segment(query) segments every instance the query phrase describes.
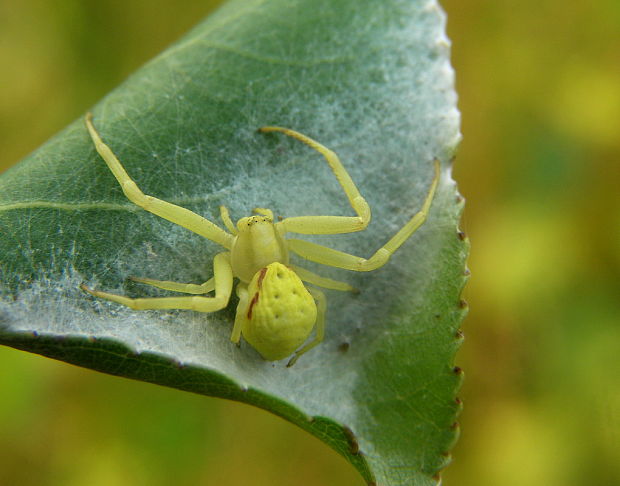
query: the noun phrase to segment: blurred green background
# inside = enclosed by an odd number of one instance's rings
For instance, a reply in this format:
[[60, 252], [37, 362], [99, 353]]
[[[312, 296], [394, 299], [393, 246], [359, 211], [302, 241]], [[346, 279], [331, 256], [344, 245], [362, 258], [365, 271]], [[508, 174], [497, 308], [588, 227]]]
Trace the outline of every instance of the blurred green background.
[[[467, 339], [455, 363], [464, 368], [462, 437], [454, 451], [454, 462], [443, 474], [445, 486], [530, 486], [620, 485], [620, 99], [620, 1], [575, 2], [555, 0], [444, 0], [462, 113], [464, 139], [456, 161], [455, 176], [468, 202], [461, 226], [472, 239], [471, 280], [464, 294], [472, 309], [463, 327]], [[0, 485], [289, 485], [362, 485], [353, 468], [319, 441], [266, 412], [246, 406], [103, 375], [6, 348], [0, 348]], [[58, 0], [0, 0], [0, 64], [2, 68], [0, 98], [0, 170], [12, 165], [74, 119], [128, 75], [203, 18], [217, 2], [190, 0]]]

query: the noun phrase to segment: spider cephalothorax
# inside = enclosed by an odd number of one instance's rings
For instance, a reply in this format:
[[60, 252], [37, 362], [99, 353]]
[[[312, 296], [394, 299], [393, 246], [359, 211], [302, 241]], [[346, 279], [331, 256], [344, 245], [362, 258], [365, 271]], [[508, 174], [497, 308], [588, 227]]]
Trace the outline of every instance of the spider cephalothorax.
[[[288, 262], [290, 252], [317, 263], [354, 271], [371, 271], [383, 266], [391, 256], [425, 221], [438, 184], [440, 173], [439, 161], [435, 160], [435, 173], [428, 193], [421, 209], [382, 247], [366, 259], [303, 240], [285, 238], [286, 233], [317, 234], [340, 234], [364, 230], [370, 221], [370, 209], [335, 153], [313, 140], [293, 130], [277, 127], [261, 127], [260, 132], [280, 132], [299, 140], [322, 154], [337, 178], [357, 216], [308, 216], [290, 217], [274, 223], [273, 213], [267, 208], [254, 208], [255, 215], [242, 218], [234, 225], [225, 206], [220, 207], [221, 218], [228, 232], [192, 211], [144, 194], [130, 177], [112, 151], [102, 140], [92, 123], [91, 113], [86, 116], [86, 125], [97, 150], [117, 180], [127, 198], [140, 207], [217, 243], [227, 250], [216, 255], [213, 261], [214, 277], [202, 284], [188, 284], [132, 277], [132, 280], [164, 289], [194, 295], [188, 296], [131, 299], [124, 296], [90, 289], [82, 283], [81, 288], [93, 295], [137, 309], [188, 309], [201, 312], [215, 312], [227, 306], [232, 292], [234, 277], [239, 280], [235, 293], [240, 297], [230, 341], [238, 344], [242, 335], [266, 360], [279, 360], [294, 354], [286, 366], [291, 366], [303, 354], [321, 342], [324, 336], [326, 301], [324, 293], [313, 286], [335, 290], [356, 292], [349, 284], [323, 277]], [[315, 337], [306, 343], [315, 327]], [[203, 295], [213, 291], [216, 295], [208, 297]], [[313, 285], [306, 288], [304, 282]]]

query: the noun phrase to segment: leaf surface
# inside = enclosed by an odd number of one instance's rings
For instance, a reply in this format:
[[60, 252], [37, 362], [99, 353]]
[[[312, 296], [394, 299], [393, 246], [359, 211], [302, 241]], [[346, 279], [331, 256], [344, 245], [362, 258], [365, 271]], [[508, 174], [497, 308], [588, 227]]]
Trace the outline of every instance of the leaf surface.
[[342, 190], [319, 155], [295, 140], [255, 132], [262, 125], [281, 125], [305, 133], [337, 152], [374, 212], [368, 230], [352, 235], [303, 237], [359, 256], [370, 256], [419, 209], [430, 184], [434, 157], [442, 162], [442, 178], [427, 222], [382, 269], [362, 275], [303, 262], [304, 267], [362, 289], [359, 295], [328, 290], [327, 338], [292, 367], [263, 361], [246, 342], [239, 349], [229, 342], [236, 297], [225, 311], [207, 315], [186, 311], [136, 311], [88, 296], [77, 287], [80, 283], [131, 296], [154, 296], [166, 293], [127, 280], [131, 276], [199, 283], [212, 276], [211, 260], [221, 247], [130, 204], [94, 148], [81, 119], [74, 123], [0, 178], [0, 343], [101, 371], [200, 393], [242, 401], [267, 409], [318, 436], [352, 462], [368, 482], [384, 485], [434, 485], [457, 434], [459, 372], [452, 365], [460, 341], [458, 326], [465, 312], [458, 300], [463, 285], [467, 243], [458, 237], [457, 225], [463, 203], [450, 176], [450, 164], [461, 135], [443, 13], [433, 1], [393, 0], [362, 2], [354, 0], [257, 0], [230, 2], [141, 69], [93, 108], [97, 128], [144, 192], [190, 209], [219, 224], [219, 204], [227, 205], [234, 220], [249, 214], [255, 206], [271, 208], [277, 215], [352, 214]]

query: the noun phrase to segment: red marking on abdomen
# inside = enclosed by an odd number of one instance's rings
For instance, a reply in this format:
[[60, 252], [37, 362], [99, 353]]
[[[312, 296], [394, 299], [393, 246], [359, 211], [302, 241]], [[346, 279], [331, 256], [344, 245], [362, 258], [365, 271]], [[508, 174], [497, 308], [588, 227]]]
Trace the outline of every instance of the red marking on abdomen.
[[[247, 315], [248, 319], [252, 319], [252, 312], [254, 305], [258, 303], [259, 297], [259, 291], [257, 291], [253, 297], [249, 305]], [[267, 267], [263, 267], [260, 271], [259, 278], [258, 276], [257, 284], [260, 291], [263, 281], [267, 272]]]
[[252, 313], [253, 307], [257, 302], [258, 304], [259, 296], [259, 292], [256, 292], [252, 299], [248, 308], [248, 312], [247, 315], [248, 319], [251, 319], [252, 317]]
[[260, 274], [258, 278], [257, 284], [259, 289], [262, 287], [262, 283], [264, 279], [267, 272], [267, 267], [265, 267], [260, 270]]

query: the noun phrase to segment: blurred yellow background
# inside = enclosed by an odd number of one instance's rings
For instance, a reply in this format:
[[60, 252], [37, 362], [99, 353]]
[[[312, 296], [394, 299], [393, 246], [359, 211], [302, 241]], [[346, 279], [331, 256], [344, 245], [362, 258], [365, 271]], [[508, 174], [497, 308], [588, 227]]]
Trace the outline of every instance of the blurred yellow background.
[[[455, 176], [468, 201], [462, 227], [472, 239], [471, 278], [465, 296], [472, 308], [463, 328], [467, 338], [456, 362], [467, 371], [463, 390], [462, 436], [454, 451], [454, 463], [443, 473], [445, 486], [620, 485], [620, 41], [620, 2], [613, 0], [591, 2], [484, 0], [444, 0], [462, 113], [464, 139], [456, 161]], [[6, 348], [0, 348], [0, 484], [15, 485], [271, 485], [363, 485], [350, 465], [314, 438], [259, 409], [98, 374]], [[192, 0], [82, 1], [0, 0], [0, 61], [2, 68], [0, 99], [0, 171], [19, 160], [83, 112], [118, 83], [204, 17], [215, 2]]]

